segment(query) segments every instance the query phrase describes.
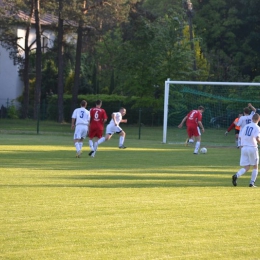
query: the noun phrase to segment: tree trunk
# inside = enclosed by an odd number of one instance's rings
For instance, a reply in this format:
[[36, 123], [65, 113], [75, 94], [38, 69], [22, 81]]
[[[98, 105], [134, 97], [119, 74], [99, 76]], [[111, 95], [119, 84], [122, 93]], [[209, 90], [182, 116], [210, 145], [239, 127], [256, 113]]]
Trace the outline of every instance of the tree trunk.
[[29, 42], [29, 35], [31, 28], [31, 21], [33, 14], [34, 8], [34, 4], [33, 0], [31, 2], [30, 16], [29, 14], [25, 37], [24, 59], [23, 78], [24, 88], [23, 97], [22, 116], [23, 118], [27, 118], [28, 117], [29, 103], [29, 62], [30, 48], [28, 44]]
[[41, 92], [41, 77], [42, 73], [41, 69], [42, 65], [42, 59], [41, 40], [41, 34], [40, 15], [40, 0], [35, 0], [35, 17], [36, 37], [36, 78], [35, 89], [34, 112], [34, 119], [38, 119], [39, 117], [40, 106]]
[[81, 21], [80, 20], [77, 32], [77, 42], [75, 68], [74, 84], [73, 88], [72, 97], [72, 112], [78, 105], [77, 103], [79, 86], [80, 76], [81, 58], [82, 43], [83, 29], [83, 22]]
[[196, 71], [197, 69], [196, 60], [196, 56], [194, 44], [193, 33], [192, 15], [192, 14], [189, 10], [188, 12], [188, 17], [189, 31], [190, 39], [191, 49], [193, 53], [194, 57], [193, 66], [193, 70]]
[[64, 87], [63, 77], [63, 62], [64, 42], [64, 32], [63, 28], [64, 20], [62, 19], [63, 1], [64, 0], [59, 0], [59, 13], [58, 32], [58, 122], [61, 123], [64, 121], [63, 102]]
[[30, 51], [28, 45], [28, 37], [27, 32], [31, 29], [27, 28], [26, 31], [25, 42], [24, 59], [23, 78], [24, 88], [23, 97], [22, 116], [24, 119], [28, 117], [29, 103], [29, 53]]

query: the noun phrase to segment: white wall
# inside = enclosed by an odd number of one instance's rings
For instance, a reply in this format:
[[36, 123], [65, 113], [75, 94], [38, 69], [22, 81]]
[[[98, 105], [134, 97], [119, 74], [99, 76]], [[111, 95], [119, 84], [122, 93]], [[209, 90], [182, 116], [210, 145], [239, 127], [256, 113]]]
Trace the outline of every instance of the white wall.
[[[15, 99], [22, 95], [23, 89], [23, 83], [20, 78], [18, 74], [18, 70], [19, 70], [18, 66], [13, 64], [13, 60], [10, 59], [8, 51], [1, 46], [0, 47], [0, 109], [2, 105], [6, 107], [7, 105], [7, 101], [12, 102], [10, 101]], [[49, 48], [53, 46], [53, 41], [55, 37], [54, 33], [46, 29], [43, 33], [45, 37], [49, 38], [48, 43]], [[18, 42], [24, 48], [25, 30], [22, 28], [17, 28], [17, 37], [21, 37]], [[36, 30], [32, 29], [29, 38], [29, 44], [35, 40], [35, 31]], [[22, 50], [19, 54], [23, 56]], [[35, 45], [32, 47], [34, 48], [37, 46]]]
[[14, 65], [12, 60], [9, 58], [9, 54], [1, 45], [0, 48], [0, 108], [2, 105], [6, 107], [7, 106], [7, 102], [9, 99], [9, 105], [11, 100], [15, 99], [21, 95], [23, 89], [23, 85], [18, 75], [18, 66]]

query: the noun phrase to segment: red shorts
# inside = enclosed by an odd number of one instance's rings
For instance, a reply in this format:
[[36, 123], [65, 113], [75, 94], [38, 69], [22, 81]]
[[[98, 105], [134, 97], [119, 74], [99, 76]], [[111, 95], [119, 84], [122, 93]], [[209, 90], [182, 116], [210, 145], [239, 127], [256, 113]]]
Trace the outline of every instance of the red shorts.
[[88, 137], [91, 139], [95, 137], [100, 138], [102, 137], [103, 133], [103, 129], [101, 130], [102, 129], [97, 129], [93, 128], [95, 129], [90, 129], [89, 134], [88, 132]]
[[191, 126], [187, 126], [187, 132], [190, 139], [193, 135], [194, 136], [196, 137], [201, 135], [200, 131], [198, 126], [194, 125], [194, 127], [192, 124]]

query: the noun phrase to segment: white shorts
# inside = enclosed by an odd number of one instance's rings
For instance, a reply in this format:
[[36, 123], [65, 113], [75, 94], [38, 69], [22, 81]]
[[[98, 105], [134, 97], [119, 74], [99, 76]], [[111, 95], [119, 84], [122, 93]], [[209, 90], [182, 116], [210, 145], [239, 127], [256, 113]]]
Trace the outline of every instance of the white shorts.
[[87, 135], [88, 131], [88, 127], [87, 125], [79, 124], [78, 126], [77, 124], [75, 129], [74, 136], [74, 140], [77, 139], [85, 139]]
[[114, 133], [118, 133], [122, 132], [122, 128], [121, 127], [110, 124], [108, 124], [106, 128], [106, 134], [113, 135]]
[[251, 165], [251, 166], [260, 164], [259, 163], [259, 155], [258, 148], [255, 147], [245, 146], [241, 148], [240, 165], [241, 166], [246, 166]]

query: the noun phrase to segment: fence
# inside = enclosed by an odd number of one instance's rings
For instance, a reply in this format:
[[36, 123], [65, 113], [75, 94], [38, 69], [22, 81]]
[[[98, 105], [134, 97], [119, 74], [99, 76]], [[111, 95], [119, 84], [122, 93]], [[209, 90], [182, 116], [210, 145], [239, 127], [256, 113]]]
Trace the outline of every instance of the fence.
[[[136, 108], [126, 107], [127, 113], [125, 117], [128, 121], [129, 124], [134, 125], [138, 125], [140, 124], [148, 126], [162, 126], [163, 122], [163, 110], [155, 111], [151, 108]], [[13, 101], [0, 99], [1, 104], [6, 104], [6, 106], [2, 105], [1, 109], [0, 118], [21, 118], [21, 107], [19, 103]], [[47, 120], [54, 121], [58, 120], [58, 104], [49, 104], [44, 100], [39, 107], [39, 111], [38, 120], [41, 121]], [[63, 106], [64, 116], [64, 122], [70, 122], [72, 113], [71, 108], [71, 104], [66, 104]], [[118, 103], [117, 105], [109, 106], [105, 106], [103, 107], [106, 111], [109, 119], [112, 113], [118, 111], [122, 104]], [[28, 118], [34, 118], [34, 106], [30, 104], [28, 111]], [[88, 106], [87, 109], [91, 109], [91, 106]]]

